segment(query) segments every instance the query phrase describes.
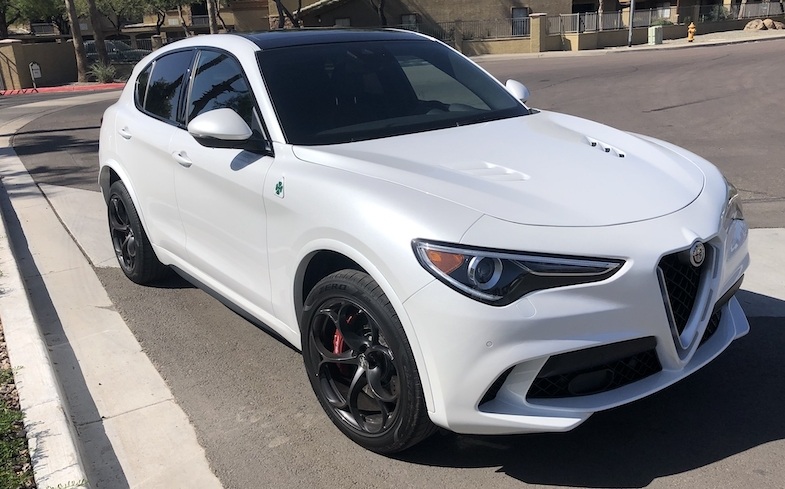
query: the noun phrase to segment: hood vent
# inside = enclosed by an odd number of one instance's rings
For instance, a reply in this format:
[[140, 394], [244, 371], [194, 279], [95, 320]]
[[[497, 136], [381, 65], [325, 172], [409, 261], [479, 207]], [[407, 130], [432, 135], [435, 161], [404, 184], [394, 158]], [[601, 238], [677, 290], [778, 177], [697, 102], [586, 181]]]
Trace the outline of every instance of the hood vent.
[[593, 147], [598, 149], [606, 153], [609, 153], [616, 156], [616, 157], [623, 158], [626, 156], [624, 152], [617, 148], [597, 140], [587, 136], [586, 139], [589, 144]]
[[487, 162], [481, 162], [477, 163], [455, 163], [448, 165], [442, 165], [446, 168], [466, 174], [476, 178], [492, 181], [508, 181], [506, 182], [530, 180], [530, 176], [512, 169]]

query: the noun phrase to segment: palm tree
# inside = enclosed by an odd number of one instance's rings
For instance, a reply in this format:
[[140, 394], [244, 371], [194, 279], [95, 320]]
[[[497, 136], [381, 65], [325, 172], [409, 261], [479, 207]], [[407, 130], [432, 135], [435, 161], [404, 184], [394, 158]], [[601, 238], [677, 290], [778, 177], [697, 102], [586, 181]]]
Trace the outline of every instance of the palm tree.
[[95, 0], [85, 0], [87, 1], [90, 18], [90, 21], [93, 33], [95, 46], [98, 54], [99, 63], [104, 66], [108, 66], [110, 62], [106, 48], [104, 36], [101, 23], [101, 15], [97, 8]]
[[86, 54], [83, 40], [80, 29], [76, 8], [73, 0], [65, 0], [65, 3], [76, 56], [77, 70], [77, 80], [80, 82], [87, 82], [87, 77]]

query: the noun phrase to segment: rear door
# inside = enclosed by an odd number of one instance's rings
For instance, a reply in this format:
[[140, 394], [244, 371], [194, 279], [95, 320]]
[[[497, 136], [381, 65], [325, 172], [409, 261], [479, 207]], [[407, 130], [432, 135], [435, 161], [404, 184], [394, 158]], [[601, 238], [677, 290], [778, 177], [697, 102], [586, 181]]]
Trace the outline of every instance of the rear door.
[[136, 82], [134, 104], [119, 107], [115, 121], [117, 152], [130, 179], [126, 184], [136, 195], [147, 233], [153, 244], [177, 255], [184, 254], [185, 236], [178, 211], [174, 183], [174, 171], [179, 167], [170, 155], [169, 147], [172, 134], [185, 128], [181, 100], [187, 86], [194, 50], [186, 50], [167, 54], [157, 59], [143, 70]]

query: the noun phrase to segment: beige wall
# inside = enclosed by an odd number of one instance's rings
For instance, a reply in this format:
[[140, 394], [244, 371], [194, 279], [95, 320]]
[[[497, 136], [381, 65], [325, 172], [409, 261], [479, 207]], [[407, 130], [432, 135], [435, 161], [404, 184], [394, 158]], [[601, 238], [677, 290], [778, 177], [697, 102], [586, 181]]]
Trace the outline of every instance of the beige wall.
[[488, 54], [507, 54], [528, 53], [532, 53], [532, 41], [528, 38], [523, 39], [506, 39], [484, 40], [472, 40], [464, 41], [462, 45], [462, 51], [465, 55], [472, 56]]
[[[503, 19], [511, 18], [512, 8], [520, 8], [527, 7], [532, 13], [547, 13], [553, 15], [572, 12], [572, 0], [386, 0], [385, 13], [389, 25], [397, 25], [401, 23], [401, 14], [417, 14], [419, 23], [449, 22], [459, 20], [467, 21], [474, 20]], [[349, 18], [352, 26], [378, 26], [378, 16], [366, 0], [350, 0], [333, 7], [325, 7], [315, 14], [307, 13], [302, 17], [305, 26], [333, 26], [337, 18]], [[297, 0], [284, 0], [284, 4], [293, 12], [297, 7]], [[270, 17], [278, 17], [274, 4], [270, 2]], [[303, 8], [315, 2], [311, 0], [303, 0]]]
[[[224, 13], [224, 9], [221, 9], [222, 16], [227, 25], [234, 24], [236, 31], [247, 32], [264, 31], [269, 30], [270, 26], [268, 18], [269, 14], [268, 7], [266, 2], [236, 0], [232, 2], [231, 7], [233, 15], [228, 15]], [[230, 22], [230, 16], [233, 20]]]
[[33, 84], [30, 76], [29, 63], [35, 62], [41, 66], [42, 77], [35, 80], [38, 87], [61, 85], [76, 81], [77, 76], [75, 52], [71, 43], [49, 43], [27, 44], [6, 40], [0, 42], [0, 70], [6, 90], [15, 89], [32, 88]]
[[445, 22], [459, 20], [482, 20], [511, 18], [511, 8], [528, 7], [533, 13], [547, 13], [553, 15], [572, 12], [572, 0], [401, 0], [403, 4], [410, 9], [410, 13], [417, 13], [438, 22]]

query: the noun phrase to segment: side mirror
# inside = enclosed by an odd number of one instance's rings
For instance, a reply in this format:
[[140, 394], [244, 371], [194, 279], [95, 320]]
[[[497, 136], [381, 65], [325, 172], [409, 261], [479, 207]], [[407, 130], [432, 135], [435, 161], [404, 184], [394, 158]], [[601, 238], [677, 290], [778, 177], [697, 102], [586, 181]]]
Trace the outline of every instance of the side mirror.
[[516, 80], [509, 79], [506, 83], [505, 87], [509, 93], [510, 93], [525, 104], [530, 96], [528, 88], [524, 85]]
[[227, 108], [221, 108], [202, 113], [191, 121], [187, 127], [188, 132], [201, 144], [210, 147], [236, 147], [241, 142], [248, 140], [252, 135], [252, 131], [246, 123], [234, 110]]

